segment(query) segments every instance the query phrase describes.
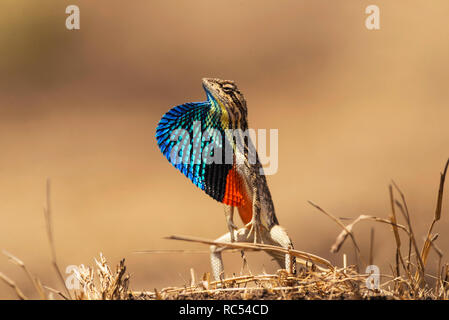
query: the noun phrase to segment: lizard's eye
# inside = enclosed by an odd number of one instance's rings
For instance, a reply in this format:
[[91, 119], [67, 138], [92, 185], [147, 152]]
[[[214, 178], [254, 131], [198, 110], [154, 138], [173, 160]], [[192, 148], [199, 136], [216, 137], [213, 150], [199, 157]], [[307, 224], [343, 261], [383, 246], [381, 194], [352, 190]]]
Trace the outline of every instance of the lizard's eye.
[[223, 91], [228, 92], [226, 93], [231, 92], [235, 90], [235, 85], [234, 85], [230, 83], [226, 83], [222, 85], [222, 87]]

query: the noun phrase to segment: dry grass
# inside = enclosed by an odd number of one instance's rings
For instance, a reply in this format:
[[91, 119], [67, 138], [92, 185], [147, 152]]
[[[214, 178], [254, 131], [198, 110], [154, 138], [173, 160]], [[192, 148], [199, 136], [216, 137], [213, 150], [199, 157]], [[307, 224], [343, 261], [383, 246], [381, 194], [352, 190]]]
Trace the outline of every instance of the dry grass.
[[[52, 234], [50, 196], [50, 183], [47, 181], [47, 203], [44, 211], [47, 224], [47, 232], [52, 252], [52, 262], [58, 276], [64, 287], [64, 292], [42, 285], [39, 279], [32, 274], [21, 260], [9, 253], [3, 252], [11, 262], [22, 268], [29, 278], [41, 299], [53, 299], [55, 294], [64, 299], [94, 300], [99, 299], [219, 299], [449, 299], [449, 263], [443, 263], [443, 253], [436, 244], [438, 234], [433, 234], [433, 228], [441, 217], [445, 180], [449, 164], [448, 160], [441, 175], [435, 212], [422, 248], [418, 247], [405, 196], [394, 182], [389, 186], [391, 209], [390, 218], [362, 215], [346, 225], [337, 217], [311, 202], [316, 209], [330, 218], [342, 229], [331, 248], [331, 252], [338, 252], [345, 240], [350, 237], [356, 253], [357, 265], [347, 266], [345, 258], [343, 268], [337, 268], [325, 259], [306, 252], [261, 244], [235, 243], [220, 243], [209, 240], [189, 237], [173, 236], [168, 239], [201, 243], [207, 245], [213, 244], [233, 250], [276, 251], [295, 256], [299, 266], [297, 275], [293, 275], [287, 270], [278, 270], [277, 274], [244, 275], [225, 279], [221, 281], [211, 281], [207, 272], [200, 280], [196, 280], [195, 271], [191, 269], [191, 280], [189, 285], [142, 292], [130, 290], [130, 279], [123, 259], [113, 272], [102, 254], [93, 268], [81, 265], [75, 275], [80, 285], [79, 289], [69, 290], [61, 274], [56, 258]], [[367, 287], [368, 274], [358, 272], [372, 260], [374, 230], [372, 228], [370, 250], [368, 260], [362, 253], [353, 232], [354, 226], [363, 221], [370, 221], [390, 226], [394, 235], [396, 252], [394, 262], [390, 275], [384, 274], [380, 275], [380, 285], [374, 290]], [[437, 274], [429, 274], [427, 268], [427, 259], [432, 248], [438, 256]], [[0, 273], [0, 279], [14, 290], [19, 299], [28, 299], [12, 279]], [[406, 223], [400, 225], [398, 212]], [[433, 278], [433, 286], [426, 281]], [[147, 251], [153, 253], [157, 251]]]
[[319, 299], [367, 299], [392, 297], [391, 293], [385, 290], [369, 290], [365, 284], [366, 277], [355, 272], [353, 267], [323, 271], [317, 270], [312, 266], [300, 268], [298, 274], [294, 276], [286, 271], [281, 269], [275, 274], [249, 275], [228, 278], [222, 281], [209, 281], [207, 273], [201, 281], [193, 285], [179, 288], [166, 288], [159, 291], [134, 293], [136, 298], [145, 299], [170, 299], [241, 299], [245, 300], [252, 299], [304, 299], [308, 300]]

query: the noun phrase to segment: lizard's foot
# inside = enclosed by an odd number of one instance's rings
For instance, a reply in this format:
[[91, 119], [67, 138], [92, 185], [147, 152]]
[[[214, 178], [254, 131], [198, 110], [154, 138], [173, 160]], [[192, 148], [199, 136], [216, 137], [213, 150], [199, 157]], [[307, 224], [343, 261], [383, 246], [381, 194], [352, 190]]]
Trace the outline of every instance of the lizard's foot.
[[231, 242], [235, 242], [235, 236], [234, 231], [237, 230], [238, 230], [238, 228], [234, 223], [232, 218], [228, 217], [227, 218], [227, 226], [230, 234], [230, 238]]
[[[252, 220], [245, 226], [248, 227], [250, 226], [250, 229], [247, 236], [247, 240], [254, 232], [254, 243], [259, 243], [257, 242], [263, 243], [261, 235], [261, 226], [260, 221], [253, 216]], [[260, 240], [260, 241], [257, 240], [261, 239]]]

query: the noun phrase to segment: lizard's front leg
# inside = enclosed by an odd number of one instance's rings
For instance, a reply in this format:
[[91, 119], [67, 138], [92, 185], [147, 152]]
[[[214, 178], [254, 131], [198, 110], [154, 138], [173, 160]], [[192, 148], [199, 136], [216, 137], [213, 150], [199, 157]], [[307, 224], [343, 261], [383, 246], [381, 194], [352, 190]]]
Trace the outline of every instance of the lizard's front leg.
[[235, 241], [234, 233], [234, 230], [236, 230], [239, 228], [234, 224], [233, 219], [234, 211], [234, 207], [229, 205], [225, 205], [224, 209], [225, 213], [226, 220], [227, 222], [227, 226], [229, 231], [231, 243]]

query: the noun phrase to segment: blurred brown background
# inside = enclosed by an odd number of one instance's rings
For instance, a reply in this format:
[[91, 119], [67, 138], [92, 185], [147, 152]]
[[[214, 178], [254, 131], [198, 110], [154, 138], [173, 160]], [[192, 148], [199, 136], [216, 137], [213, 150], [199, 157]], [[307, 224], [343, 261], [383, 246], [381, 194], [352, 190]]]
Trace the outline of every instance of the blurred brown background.
[[[103, 252], [113, 266], [125, 256], [135, 290], [187, 284], [191, 266], [199, 275], [210, 270], [208, 255], [137, 255], [132, 252], [141, 249], [206, 249], [205, 247], [161, 239], [170, 234], [185, 234], [214, 239], [226, 231], [222, 207], [197, 189], [160, 154], [154, 139], [155, 128], [161, 116], [173, 106], [186, 102], [205, 100], [200, 78], [208, 76], [235, 80], [247, 98], [251, 128], [279, 128], [279, 172], [268, 178], [280, 223], [288, 229], [297, 248], [323, 256], [338, 265], [342, 264], [341, 254], [330, 254], [329, 249], [340, 229], [336, 224], [306, 203], [311, 200], [339, 217], [355, 217], [362, 213], [387, 217], [389, 213], [388, 185], [393, 178], [405, 192], [420, 245], [434, 213], [440, 171], [449, 154], [449, 62], [449, 28], [447, 16], [449, 4], [446, 0], [425, 1], [333, 1], [329, 0], [287, 1], [234, 0], [228, 1], [148, 1], [86, 0], [54, 1], [1, 0], [0, 10], [0, 247], [20, 257], [45, 284], [61, 289], [51, 265], [43, 212], [46, 176], [52, 178], [55, 242], [61, 267], [74, 264], [92, 265], [99, 252]], [[394, 238], [388, 227], [376, 224], [374, 263], [390, 274], [389, 263], [394, 263]], [[26, 295], [37, 297], [24, 273], [1, 255], [0, 271], [16, 280]], [[440, 232], [439, 247], [449, 253], [449, 209], [446, 195], [442, 218], [435, 231]], [[79, 5], [81, 12], [81, 31], [68, 31], [65, 27], [65, 7], [71, 4]], [[365, 8], [370, 4], [380, 5], [381, 31], [370, 31], [365, 28]], [[253, 253], [248, 256], [252, 272], [277, 269], [266, 255]], [[355, 228], [364, 253], [368, 253], [370, 222]], [[228, 273], [239, 272], [241, 264], [238, 254], [229, 254], [224, 257]], [[12, 290], [0, 281], [0, 298], [16, 298]], [[349, 241], [342, 249], [353, 263], [353, 249]], [[437, 260], [433, 252], [429, 262]]]

